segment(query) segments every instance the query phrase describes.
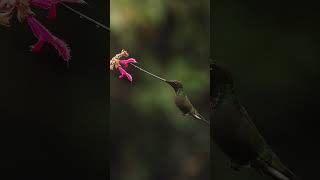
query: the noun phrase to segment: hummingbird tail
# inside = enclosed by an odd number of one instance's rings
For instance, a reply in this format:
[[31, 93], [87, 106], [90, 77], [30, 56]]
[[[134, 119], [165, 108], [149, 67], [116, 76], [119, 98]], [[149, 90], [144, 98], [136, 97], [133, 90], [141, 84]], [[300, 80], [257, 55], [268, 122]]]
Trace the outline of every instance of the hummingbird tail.
[[282, 172], [278, 170], [277, 169], [270, 166], [266, 166], [263, 170], [265, 173], [271, 176], [276, 180], [300, 180], [300, 178], [299, 178], [293, 174], [293, 173], [288, 170], [287, 170], [284, 172]]
[[197, 112], [193, 113], [191, 113], [191, 116], [196, 119], [199, 120], [200, 120], [210, 126], [210, 122], [205, 119], [202, 115]]

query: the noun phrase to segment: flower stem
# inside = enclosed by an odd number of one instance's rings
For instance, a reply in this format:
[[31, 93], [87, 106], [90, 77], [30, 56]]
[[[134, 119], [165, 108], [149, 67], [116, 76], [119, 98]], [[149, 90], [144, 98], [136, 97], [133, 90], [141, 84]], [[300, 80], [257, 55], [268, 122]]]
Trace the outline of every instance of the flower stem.
[[[103, 24], [91, 18], [76, 10], [62, 2], [61, 3], [62, 7], [63, 6], [70, 11], [80, 16], [80, 17], [85, 19], [90, 22], [94, 24], [98, 27], [102, 27], [104, 30], [109, 31], [110, 31], [110, 28]], [[156, 75], [136, 65], [132, 63], [129, 64], [131, 65], [137, 69], [153, 77], [162, 81], [166, 82], [167, 80]]]
[[145, 73], [152, 76], [153, 77], [165, 82], [167, 82], [167, 80], [156, 75], [146, 70], [145, 70], [142, 68], [132, 63], [129, 64], [136, 68]]
[[89, 17], [78, 11], [74, 9], [62, 2], [60, 4], [66, 8], [67, 9], [76, 14], [80, 16], [80, 18], [83, 18], [90, 22], [94, 24], [98, 27], [100, 27], [107, 31], [110, 31], [110, 28], [103, 24]]

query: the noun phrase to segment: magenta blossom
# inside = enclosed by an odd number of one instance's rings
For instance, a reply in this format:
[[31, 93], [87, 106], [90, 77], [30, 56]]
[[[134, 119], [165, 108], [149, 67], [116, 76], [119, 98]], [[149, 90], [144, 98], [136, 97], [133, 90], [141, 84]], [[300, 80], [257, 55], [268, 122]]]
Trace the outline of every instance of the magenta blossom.
[[131, 74], [127, 73], [122, 67], [118, 67], [119, 72], [120, 70], [121, 76], [120, 74], [119, 78], [124, 78], [122, 77], [126, 76], [128, 80], [132, 82], [132, 78]]
[[48, 19], [54, 19], [56, 16], [56, 8], [57, 4], [62, 2], [79, 3], [83, 4], [86, 2], [82, 0], [0, 0], [0, 25], [10, 26], [10, 20], [12, 17], [15, 9], [17, 12], [17, 17], [20, 22], [26, 21], [27, 23], [38, 40], [38, 42], [32, 46], [31, 52], [36, 52], [40, 51], [44, 44], [47, 43], [51, 44], [58, 51], [60, 56], [66, 61], [69, 61], [71, 57], [70, 54], [70, 50], [65, 42], [55, 36], [46, 28], [35, 18], [35, 13], [31, 9], [30, 5], [38, 7], [49, 10]]
[[31, 0], [29, 1], [31, 5], [36, 6], [40, 8], [49, 10], [47, 18], [51, 20], [56, 18], [56, 7], [60, 2], [77, 3], [81, 4], [85, 4], [87, 3], [83, 0]]
[[38, 42], [34, 45], [30, 47], [32, 48], [31, 51], [34, 52], [39, 52], [43, 45], [47, 42], [54, 46], [57, 51], [58, 51], [60, 56], [65, 60], [68, 61], [70, 58], [70, 50], [65, 42], [61, 40], [53, 35], [38, 21], [32, 16], [28, 16], [26, 19], [28, 24], [32, 30], [36, 38], [37, 36]]
[[118, 62], [122, 65], [124, 65], [124, 68], [127, 68], [129, 63], [137, 63], [137, 61], [135, 59], [131, 58], [130, 58], [126, 60], [121, 60]]
[[[128, 57], [129, 55], [126, 50], [122, 50], [121, 53], [118, 54], [110, 60], [110, 70], [118, 69], [120, 73], [119, 79], [120, 78], [127, 77], [128, 80], [132, 82], [133, 78], [132, 78], [131, 74], [130, 74], [123, 68], [127, 68], [129, 63], [137, 63], [137, 61], [135, 59], [131, 58], [124, 60], [120, 60], [121, 57]], [[121, 66], [123, 65], [124, 67]]]

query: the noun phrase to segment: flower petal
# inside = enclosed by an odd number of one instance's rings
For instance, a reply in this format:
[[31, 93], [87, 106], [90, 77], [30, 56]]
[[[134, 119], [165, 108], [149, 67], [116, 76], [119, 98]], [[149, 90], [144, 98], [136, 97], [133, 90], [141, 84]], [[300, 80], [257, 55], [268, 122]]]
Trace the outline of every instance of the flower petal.
[[38, 40], [38, 42], [34, 45], [31, 46], [31, 51], [34, 53], [39, 52], [44, 44], [46, 42], [42, 40]]
[[129, 63], [137, 63], [137, 62], [134, 58], [130, 58], [126, 60], [120, 60], [119, 62], [122, 66], [123, 64], [125, 68], [127, 68]]
[[49, 12], [47, 18], [51, 20], [56, 18], [56, 7], [60, 2], [75, 3], [84, 4], [88, 4], [83, 0], [31, 0], [29, 1], [31, 5], [35, 6], [40, 8], [49, 10]]
[[120, 78], [124, 78], [122, 77], [126, 76], [128, 80], [132, 82], [132, 76], [123, 69], [123, 68], [120, 67], [118, 68], [121, 74], [119, 77]]
[[57, 15], [56, 10], [56, 4], [53, 4], [49, 9], [48, 16], [46, 17], [50, 20], [54, 20], [56, 17], [56, 13]]
[[38, 38], [38, 42], [33, 46], [32, 51], [35, 52], [39, 51], [45, 42], [47, 42], [54, 46], [57, 51], [58, 51], [60, 56], [62, 56], [65, 61], [67, 61], [71, 58], [70, 54], [70, 50], [65, 42], [56, 37], [50, 33], [48, 29], [47, 29], [38, 21], [32, 16], [28, 16], [27, 18], [27, 22], [31, 29], [34, 35]]

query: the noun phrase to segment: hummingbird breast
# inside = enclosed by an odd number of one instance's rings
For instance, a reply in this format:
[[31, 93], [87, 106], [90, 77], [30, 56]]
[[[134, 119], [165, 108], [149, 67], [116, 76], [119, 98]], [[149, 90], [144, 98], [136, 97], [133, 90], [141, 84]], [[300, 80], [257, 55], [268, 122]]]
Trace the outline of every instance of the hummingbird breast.
[[213, 111], [211, 116], [213, 124], [213, 138], [223, 151], [235, 162], [239, 164], [246, 164], [257, 157], [260, 152], [263, 148], [263, 141], [260, 137], [256, 128], [252, 124], [248, 118], [247, 113], [241, 110], [242, 107], [232, 103], [228, 102], [219, 104]]
[[174, 100], [177, 107], [185, 114], [186, 114], [190, 113], [192, 109], [192, 105], [191, 103], [186, 96], [176, 96]]

